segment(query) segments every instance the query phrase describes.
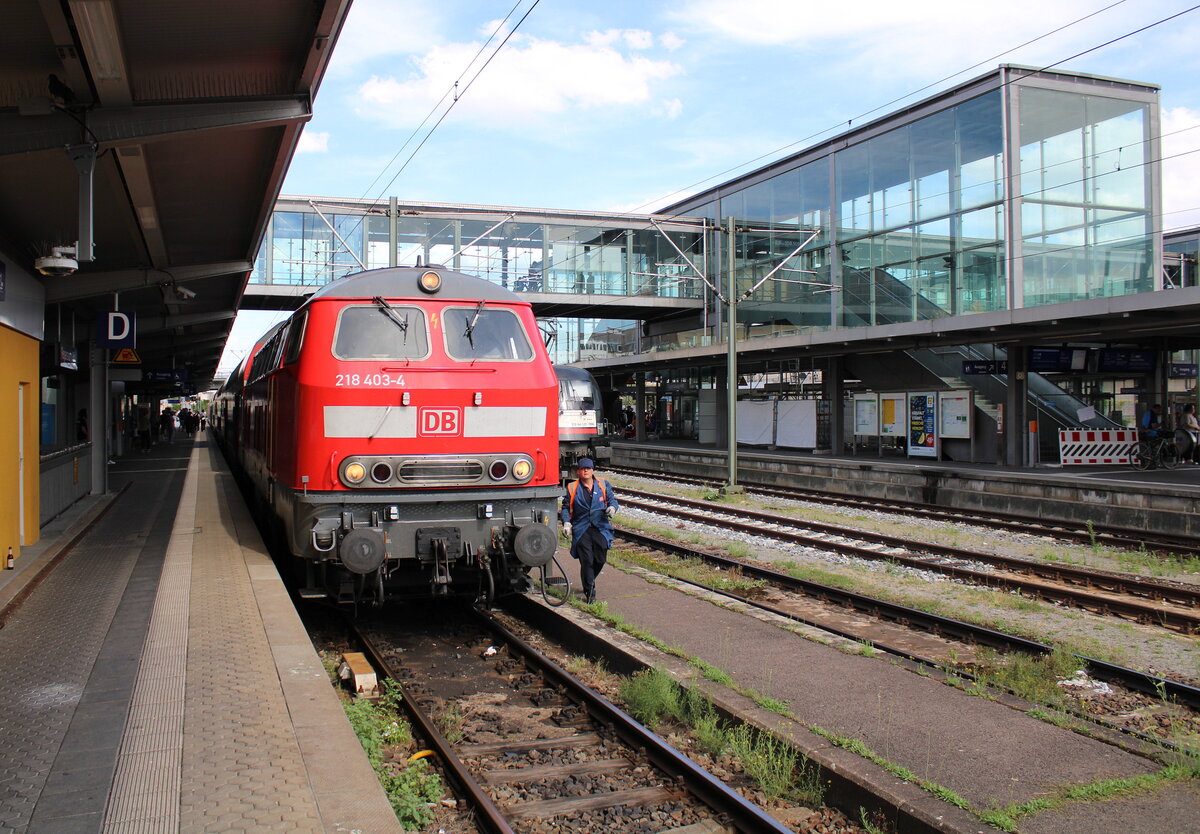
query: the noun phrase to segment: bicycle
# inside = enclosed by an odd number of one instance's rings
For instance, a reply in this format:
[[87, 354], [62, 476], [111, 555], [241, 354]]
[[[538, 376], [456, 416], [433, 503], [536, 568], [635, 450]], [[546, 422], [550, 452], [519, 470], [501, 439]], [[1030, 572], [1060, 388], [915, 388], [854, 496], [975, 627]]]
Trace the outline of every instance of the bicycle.
[[1133, 468], [1142, 471], [1160, 467], [1167, 470], [1172, 470], [1178, 467], [1182, 461], [1182, 456], [1172, 436], [1160, 436], [1140, 440], [1134, 444], [1130, 454], [1130, 463]]

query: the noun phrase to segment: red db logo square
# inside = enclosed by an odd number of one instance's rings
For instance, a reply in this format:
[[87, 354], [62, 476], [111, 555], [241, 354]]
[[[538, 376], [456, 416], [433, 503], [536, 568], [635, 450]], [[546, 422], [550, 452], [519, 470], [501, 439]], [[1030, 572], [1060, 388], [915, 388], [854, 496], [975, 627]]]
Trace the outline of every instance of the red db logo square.
[[462, 413], [460, 408], [421, 408], [418, 412], [419, 429], [418, 436], [459, 436], [462, 432]]

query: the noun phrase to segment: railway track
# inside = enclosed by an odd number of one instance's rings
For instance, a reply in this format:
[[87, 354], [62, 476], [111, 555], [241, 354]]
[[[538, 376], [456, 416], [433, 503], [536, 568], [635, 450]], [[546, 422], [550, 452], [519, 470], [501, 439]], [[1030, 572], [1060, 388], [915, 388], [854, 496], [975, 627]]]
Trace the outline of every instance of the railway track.
[[697, 831], [786, 832], [787, 828], [702, 769], [533, 648], [487, 612], [475, 611], [476, 623], [447, 643], [423, 633], [414, 646], [412, 629], [400, 632], [356, 627], [357, 638], [380, 671], [399, 684], [417, 734], [433, 748], [448, 777], [475, 812], [481, 829], [488, 832], [540, 830], [546, 826], [581, 832], [623, 831], [665, 832], [699, 824]]
[[[782, 590], [832, 603], [870, 616], [974, 645], [988, 646], [1004, 652], [1017, 651], [1036, 656], [1053, 654], [1053, 646], [836, 587], [798, 578], [767, 568], [719, 555], [681, 543], [622, 528], [616, 532], [619, 538], [630, 544], [704, 562], [724, 570], [735, 570], [747, 577], [762, 581]], [[1076, 655], [1091, 677], [1158, 699], [1164, 698], [1194, 710], [1200, 709], [1200, 687], [1163, 678], [1082, 655]], [[853, 640], [863, 640], [863, 630], [839, 629], [824, 618], [806, 617], [780, 605], [763, 603], [748, 596], [733, 594], [745, 603]], [[943, 666], [937, 659], [918, 654], [899, 644], [890, 645], [872, 637], [872, 644], [877, 648], [924, 665]], [[732, 594], [689, 580], [684, 580], [721, 594]]]
[[621, 500], [624, 505], [691, 522], [717, 526], [797, 545], [835, 552], [861, 559], [891, 562], [943, 574], [969, 583], [1015, 591], [1039, 598], [1189, 634], [1200, 632], [1200, 589], [1191, 586], [1055, 564], [1041, 563], [977, 551], [926, 543], [878, 533], [688, 499], [622, 488]]
[[[978, 512], [960, 509], [953, 510], [926, 504], [878, 498], [862, 499], [831, 492], [796, 488], [787, 488], [741, 480], [742, 485], [757, 495], [795, 500], [817, 501], [826, 504], [875, 511], [900, 513], [910, 517], [969, 524], [1019, 533], [1044, 536], [1077, 543], [1096, 544], [1137, 551], [1143, 549], [1171, 556], [1200, 556], [1200, 545], [1195, 540], [1155, 534], [1149, 531], [1095, 526], [1088, 528], [1061, 522], [1048, 522], [1028, 517], [997, 512]], [[661, 472], [623, 467], [611, 467], [610, 472], [697, 486], [718, 487], [724, 484], [722, 480], [679, 476]]]

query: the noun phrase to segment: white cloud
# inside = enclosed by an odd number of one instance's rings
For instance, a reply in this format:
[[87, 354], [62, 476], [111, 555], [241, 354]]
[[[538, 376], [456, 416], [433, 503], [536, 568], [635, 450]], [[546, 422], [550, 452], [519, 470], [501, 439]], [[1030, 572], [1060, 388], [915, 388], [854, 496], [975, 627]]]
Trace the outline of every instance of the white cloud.
[[[970, 45], [978, 55], [980, 40], [992, 38], [998, 30], [1028, 29], [1028, 20], [1045, 20], [1044, 32], [1052, 29], [1057, 21], [1047, 19], [1045, 4], [1037, 0], [1013, 0], [1002, 9], [992, 4], [964, 3], [959, 0], [917, 0], [911, 3], [897, 3], [892, 0], [857, 0], [852, 10], [841, 4], [798, 3], [793, 0], [745, 0], [733, 6], [723, 0], [693, 0], [674, 10], [673, 18], [691, 28], [732, 41], [751, 44], [802, 45], [860, 36], [865, 33], [888, 33], [905, 48], [915, 51], [916, 46], [909, 36], [926, 32], [925, 39], [934, 38], [946, 48], [959, 41]], [[1055, 6], [1055, 17], [1071, 18], [1077, 15], [1069, 10], [1073, 7], [1083, 13], [1094, 10], [1085, 0], [1060, 0]]]
[[[678, 29], [704, 39], [706, 43], [744, 51], [747, 47], [788, 49], [795, 62], [819, 61], [820, 68], [808, 70], [817, 77], [834, 73], [864, 83], [924, 82], [957, 72], [965, 78], [991, 70], [999, 63], [1045, 65], [1124, 34], [1165, 14], [1162, 0], [1146, 0], [1135, 6], [1121, 6], [1095, 14], [1098, 5], [1088, 0], [1058, 0], [1050, 5], [1041, 0], [1012, 0], [1008, 4], [964, 3], [959, 0], [913, 0], [907, 4], [886, 0], [856, 0], [852, 8], [836, 3], [800, 3], [793, 0], [746, 0], [733, 6], [722, 0], [692, 0], [673, 7], [668, 18]], [[1095, 62], [1102, 51], [1082, 60]], [[1017, 47], [1046, 35], [1028, 46]]]
[[413, 60], [414, 71], [406, 78], [376, 75], [360, 86], [357, 113], [397, 127], [409, 127], [418, 123], [453, 87], [462, 74], [457, 91], [461, 98], [454, 111], [453, 119], [528, 130], [531, 120], [597, 108], [641, 106], [654, 103], [656, 85], [682, 72], [679, 65], [633, 53], [653, 46], [650, 35], [632, 29], [589, 33], [582, 43], [566, 43], [529, 37], [515, 36], [474, 82], [470, 81], [475, 70], [463, 74], [480, 48], [476, 42], [439, 45]]
[[667, 119], [675, 119], [683, 112], [683, 102], [678, 98], [667, 99], [660, 102], [656, 110]]
[[297, 153], [314, 152], [327, 152], [330, 132], [310, 132], [306, 130], [301, 135], [297, 148]]
[[411, 54], [422, 51], [438, 39], [443, 23], [437, 11], [437, 5], [401, 0], [354, 0], [345, 24], [336, 44], [329, 71], [331, 77], [347, 77], [363, 64], [384, 57]]
[[1181, 107], [1164, 108], [1161, 113], [1161, 127], [1163, 228], [1167, 230], [1200, 225], [1200, 132], [1200, 110]]
[[659, 42], [661, 46], [669, 51], [675, 51], [681, 48], [686, 43], [683, 39], [673, 33], [669, 32], [659, 37]]

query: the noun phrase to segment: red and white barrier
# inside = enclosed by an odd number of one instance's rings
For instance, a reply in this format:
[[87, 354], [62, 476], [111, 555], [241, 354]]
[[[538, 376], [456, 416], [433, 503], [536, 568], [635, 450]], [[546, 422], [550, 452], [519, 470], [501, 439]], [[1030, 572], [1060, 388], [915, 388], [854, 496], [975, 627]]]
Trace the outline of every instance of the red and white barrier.
[[1130, 464], [1131, 452], [1138, 439], [1138, 432], [1132, 429], [1114, 430], [1100, 430], [1072, 429], [1059, 431], [1060, 462], [1064, 465], [1081, 465]]

